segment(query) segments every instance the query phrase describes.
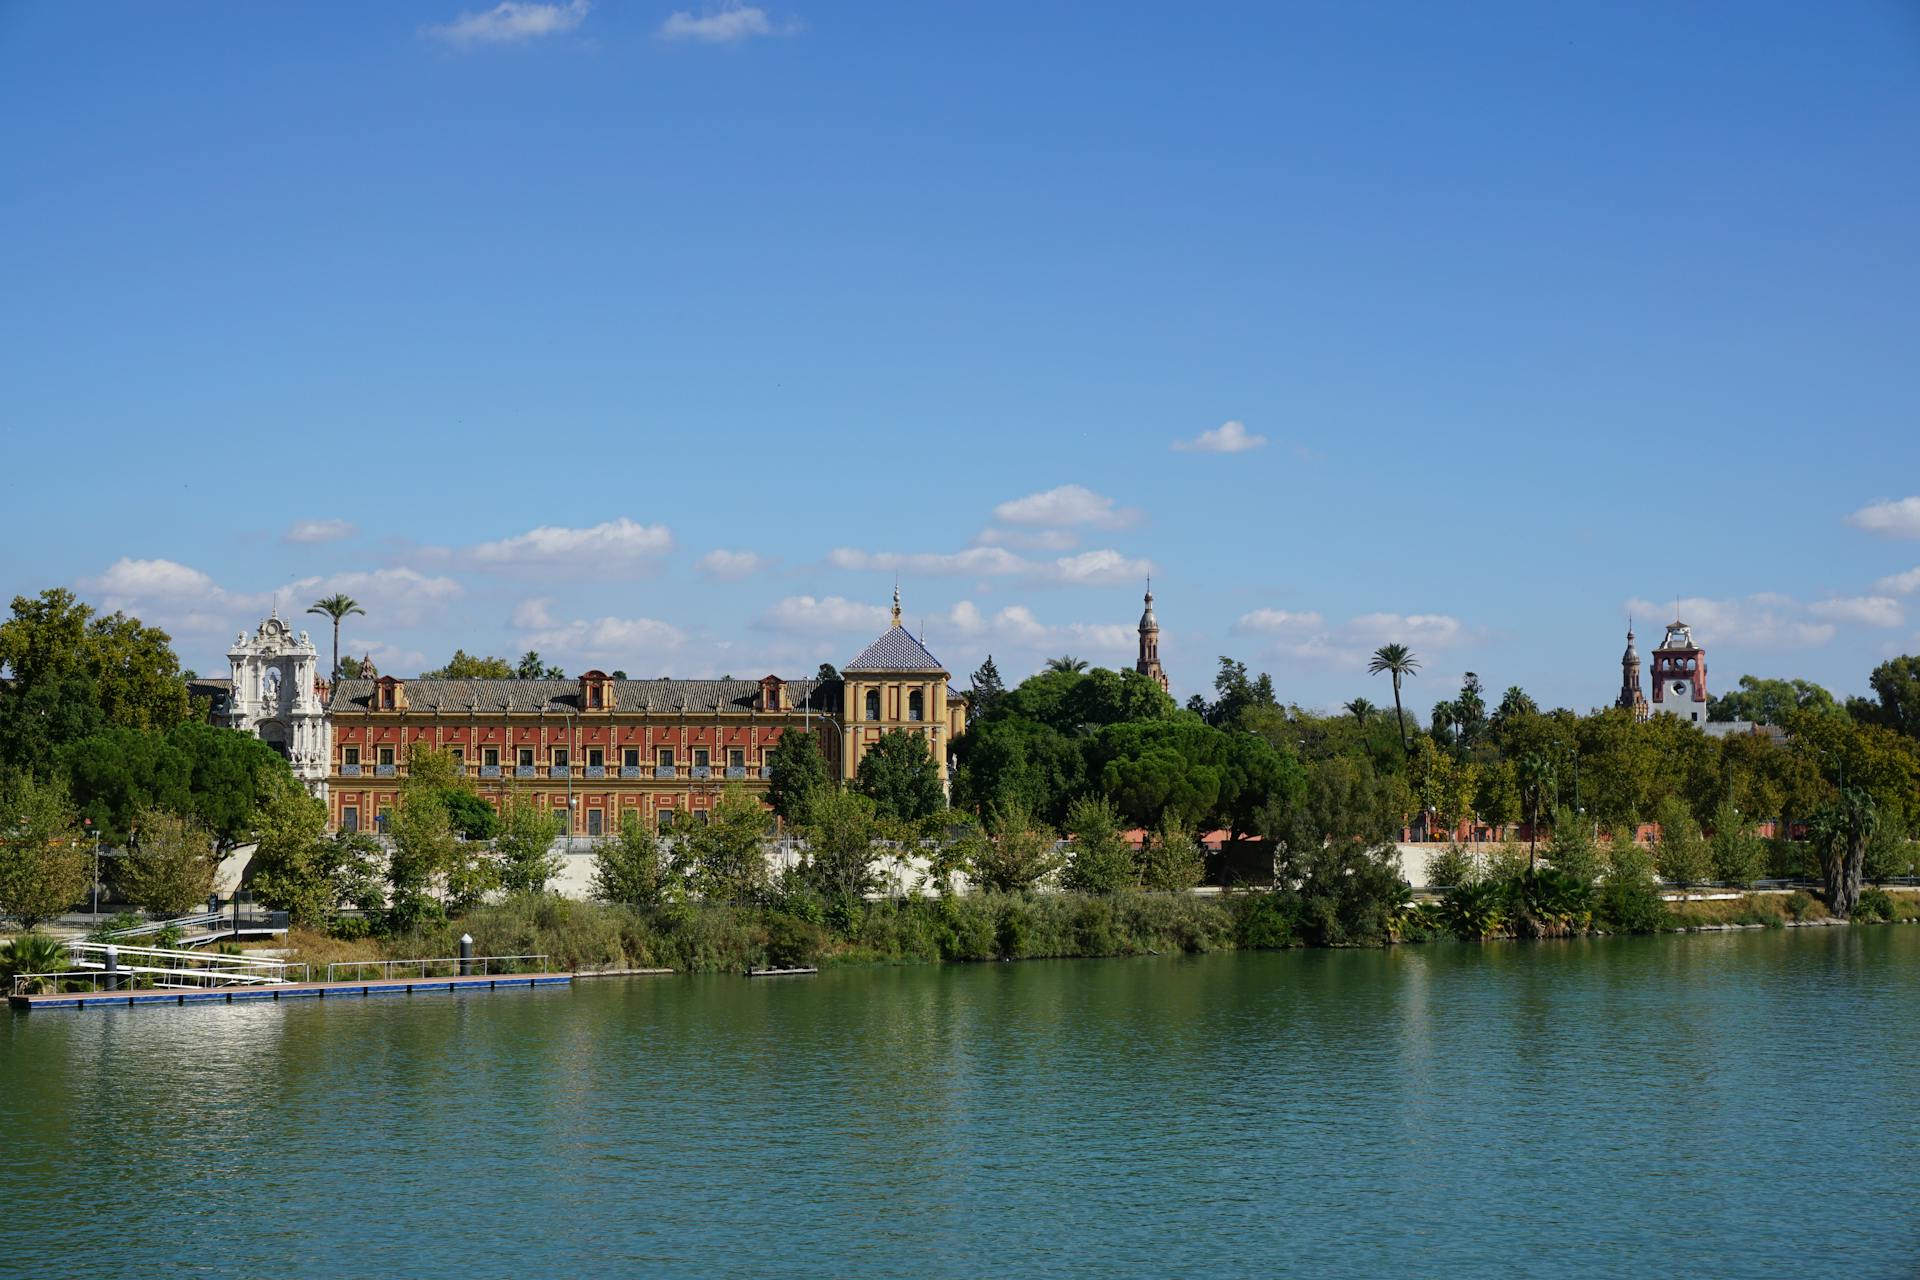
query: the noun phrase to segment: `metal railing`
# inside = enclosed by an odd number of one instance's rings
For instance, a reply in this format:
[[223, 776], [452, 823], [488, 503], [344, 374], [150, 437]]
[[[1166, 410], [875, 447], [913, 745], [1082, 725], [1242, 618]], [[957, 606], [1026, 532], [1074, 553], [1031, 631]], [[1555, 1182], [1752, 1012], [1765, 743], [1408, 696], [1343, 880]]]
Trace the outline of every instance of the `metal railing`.
[[308, 981], [310, 968], [304, 963], [204, 952], [121, 946], [109, 943], [76, 941], [66, 944], [72, 967], [58, 972], [16, 975], [11, 991], [17, 995], [35, 994], [42, 991], [91, 993], [159, 989], [204, 989], [234, 986], [269, 986]]
[[[548, 954], [457, 957], [333, 962], [327, 966], [326, 981], [331, 982], [472, 976], [485, 977], [548, 972]], [[374, 970], [375, 978], [366, 978], [365, 972]]]

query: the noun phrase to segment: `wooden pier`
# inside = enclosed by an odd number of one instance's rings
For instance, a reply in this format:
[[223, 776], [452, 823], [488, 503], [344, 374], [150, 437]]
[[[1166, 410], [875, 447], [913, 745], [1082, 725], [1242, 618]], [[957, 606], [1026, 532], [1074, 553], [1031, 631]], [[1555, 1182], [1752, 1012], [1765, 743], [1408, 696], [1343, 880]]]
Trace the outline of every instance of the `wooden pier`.
[[224, 1004], [314, 998], [335, 998], [522, 989], [570, 985], [574, 975], [568, 973], [530, 973], [463, 976], [407, 977], [318, 982], [274, 983], [261, 985], [54, 992], [8, 995], [9, 1004], [16, 1009], [83, 1009], [93, 1007], [132, 1007], [148, 1005]]

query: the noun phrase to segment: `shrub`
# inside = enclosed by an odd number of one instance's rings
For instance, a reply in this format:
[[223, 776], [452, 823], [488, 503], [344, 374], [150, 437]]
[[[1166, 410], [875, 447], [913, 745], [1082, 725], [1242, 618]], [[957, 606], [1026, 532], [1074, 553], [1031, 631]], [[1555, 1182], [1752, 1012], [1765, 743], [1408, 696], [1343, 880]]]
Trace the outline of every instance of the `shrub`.
[[1651, 860], [1646, 851], [1630, 841], [1617, 840], [1610, 850], [1610, 866], [1601, 883], [1594, 909], [1595, 919], [1601, 927], [1616, 933], [1653, 933], [1669, 926], [1669, 914], [1653, 878]]
[[1592, 922], [1595, 895], [1591, 884], [1568, 872], [1557, 868], [1547, 868], [1517, 882], [1514, 887], [1519, 909], [1514, 916], [1521, 936], [1537, 937], [1565, 936], [1586, 931]]
[[1883, 822], [1876, 825], [1865, 850], [1862, 873], [1865, 880], [1876, 885], [1897, 877], [1914, 875], [1915, 863], [1914, 845], [1890, 822]]
[[970, 873], [981, 887], [991, 890], [1010, 892], [1030, 889], [1057, 871], [1061, 864], [1052, 832], [1022, 808], [1010, 807], [996, 815], [990, 838], [974, 836], [966, 841]]
[[1439, 852], [1429, 858], [1426, 879], [1429, 886], [1436, 889], [1444, 889], [1473, 883], [1480, 878], [1480, 860], [1471, 847], [1456, 841], [1451, 841]]
[[1737, 886], [1748, 886], [1764, 872], [1767, 859], [1765, 844], [1749, 827], [1731, 805], [1722, 803], [1716, 811], [1714, 817], [1714, 833], [1709, 843], [1709, 853], [1713, 876], [1720, 881]]
[[341, 915], [329, 920], [326, 931], [329, 936], [342, 941], [356, 941], [363, 940], [371, 936], [373, 932], [372, 922], [366, 916], [347, 916]]
[[1274, 893], [1246, 896], [1235, 904], [1234, 923], [1234, 940], [1239, 947], [1249, 949], [1279, 949], [1296, 945], [1293, 910], [1297, 900]]
[[1509, 882], [1484, 879], [1454, 887], [1440, 900], [1439, 915], [1446, 928], [1456, 936], [1465, 940], [1481, 940], [1504, 935], [1509, 917]]
[[814, 965], [826, 949], [830, 940], [820, 925], [788, 915], [772, 914], [767, 918], [765, 949], [768, 965], [779, 968], [804, 967]]
[[1866, 888], [1861, 894], [1852, 917], [1855, 921], [1878, 922], [1891, 922], [1896, 918], [1897, 912], [1891, 896], [1882, 888]]
[[1509, 837], [1488, 850], [1484, 858], [1483, 878], [1494, 881], [1510, 881], [1526, 873], [1529, 865], [1528, 847]]
[[[60, 972], [71, 967], [66, 946], [50, 936], [36, 933], [28, 933], [16, 937], [0, 948], [0, 991], [12, 992], [15, 977], [43, 975]], [[43, 982], [31, 981], [26, 984], [28, 993], [45, 988]]]
[[619, 834], [597, 846], [594, 855], [590, 893], [598, 901], [649, 910], [660, 905], [670, 886], [671, 866], [654, 834], [649, 831], [636, 812], [624, 815]]
[[118, 862], [116, 873], [117, 883], [127, 899], [161, 917], [179, 916], [204, 903], [213, 886], [215, 860], [212, 831], [192, 820], [164, 810], [150, 809], [138, 814], [136, 842]]
[[1822, 909], [1817, 899], [1803, 891], [1796, 890], [1786, 898], [1783, 907], [1785, 913], [1791, 920], [1800, 921], [1817, 918]]

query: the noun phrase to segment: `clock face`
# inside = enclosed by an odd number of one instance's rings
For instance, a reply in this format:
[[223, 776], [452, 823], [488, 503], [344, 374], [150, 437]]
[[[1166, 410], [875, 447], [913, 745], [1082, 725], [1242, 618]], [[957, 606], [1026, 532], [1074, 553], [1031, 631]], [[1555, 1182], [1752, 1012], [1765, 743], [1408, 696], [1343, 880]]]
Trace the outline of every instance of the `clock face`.
[[1684, 682], [1675, 682], [1672, 686], [1673, 692], [1677, 695], [1685, 694], [1688, 689], [1688, 685]]

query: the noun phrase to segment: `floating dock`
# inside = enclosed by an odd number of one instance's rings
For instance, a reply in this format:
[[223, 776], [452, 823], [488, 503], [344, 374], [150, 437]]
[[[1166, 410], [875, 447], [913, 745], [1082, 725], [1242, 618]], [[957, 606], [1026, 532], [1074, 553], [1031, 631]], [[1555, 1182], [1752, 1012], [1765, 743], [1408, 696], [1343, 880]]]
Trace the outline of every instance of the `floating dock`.
[[8, 1001], [14, 1009], [83, 1009], [91, 1007], [130, 1007], [148, 1005], [224, 1004], [311, 998], [334, 998], [521, 989], [569, 985], [574, 977], [569, 972], [435, 977], [414, 977], [193, 988], [151, 988], [132, 990], [9, 994]]

